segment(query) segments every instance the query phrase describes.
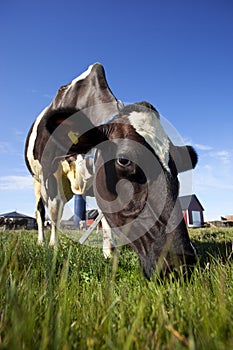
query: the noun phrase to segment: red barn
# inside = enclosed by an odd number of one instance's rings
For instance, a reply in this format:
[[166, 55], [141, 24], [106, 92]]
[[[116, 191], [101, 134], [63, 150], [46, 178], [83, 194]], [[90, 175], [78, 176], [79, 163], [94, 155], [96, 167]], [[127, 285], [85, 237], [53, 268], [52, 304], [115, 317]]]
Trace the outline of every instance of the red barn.
[[194, 193], [193, 195], [181, 196], [179, 197], [182, 210], [185, 222], [188, 227], [200, 227], [204, 225], [204, 218], [203, 213], [204, 209], [200, 202]]

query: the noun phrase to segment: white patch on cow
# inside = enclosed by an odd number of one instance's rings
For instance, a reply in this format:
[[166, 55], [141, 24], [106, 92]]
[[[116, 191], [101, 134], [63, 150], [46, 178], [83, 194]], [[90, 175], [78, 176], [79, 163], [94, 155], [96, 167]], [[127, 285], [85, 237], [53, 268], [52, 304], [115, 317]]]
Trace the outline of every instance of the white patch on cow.
[[39, 177], [39, 181], [41, 185], [41, 192], [40, 192], [43, 199], [46, 204], [48, 200], [48, 196], [44, 182], [44, 181], [42, 173]]
[[[107, 259], [111, 257], [116, 247], [116, 243], [112, 235], [112, 231], [110, 226], [107, 221], [105, 217], [103, 215], [103, 218], [101, 220], [103, 232], [103, 253], [105, 258]], [[100, 214], [100, 210], [98, 210], [99, 212]]]
[[90, 185], [92, 181], [92, 176], [88, 171], [86, 165], [86, 161], [82, 155], [78, 153], [76, 161], [70, 162], [70, 163], [66, 160], [61, 163], [63, 173], [66, 174], [66, 175], [69, 180], [71, 184], [71, 189], [74, 194], [76, 194], [83, 195]]
[[166, 170], [170, 171], [168, 164], [169, 160], [169, 140], [158, 118], [155, 113], [151, 112], [146, 113], [133, 111], [135, 112], [130, 113], [129, 118], [130, 123], [134, 127], [138, 134], [140, 134], [152, 148]]
[[62, 216], [63, 212], [64, 204], [59, 197], [55, 197], [52, 201], [49, 197], [48, 202], [48, 207], [50, 215], [51, 223], [51, 232], [49, 245], [52, 246], [59, 245], [59, 241], [57, 233], [57, 229], [58, 231], [60, 227], [60, 223]]
[[36, 120], [33, 126], [32, 131], [30, 135], [27, 151], [27, 158], [29, 162], [31, 168], [33, 172], [36, 179], [39, 180], [42, 170], [40, 162], [34, 158], [33, 152], [37, 136], [38, 132], [38, 128], [39, 124], [45, 113], [48, 108], [47, 106], [39, 115]]
[[72, 79], [71, 85], [72, 85], [81, 80], [85, 79], [90, 73], [94, 65], [90, 65], [86, 71], [81, 74], [81, 75], [77, 77], [73, 80]]
[[38, 209], [38, 204], [40, 200], [41, 196], [41, 183], [34, 178], [34, 189], [36, 200], [36, 217], [38, 228], [38, 244], [43, 244], [44, 242], [44, 230], [43, 221], [39, 210]]
[[82, 177], [84, 182], [87, 182], [92, 176], [89, 172], [86, 165], [86, 161], [82, 155], [80, 154], [77, 155], [76, 166], [76, 172], [80, 174]]

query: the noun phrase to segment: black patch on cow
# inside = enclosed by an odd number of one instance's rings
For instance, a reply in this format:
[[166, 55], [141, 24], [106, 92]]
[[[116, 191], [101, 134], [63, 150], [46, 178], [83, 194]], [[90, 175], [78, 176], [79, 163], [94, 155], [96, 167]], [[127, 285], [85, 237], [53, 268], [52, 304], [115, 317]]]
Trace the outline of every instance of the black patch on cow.
[[29, 171], [32, 175], [34, 174], [32, 169], [31, 168], [29, 161], [27, 157], [27, 153], [29, 144], [30, 137], [32, 132], [32, 130], [34, 126], [35, 122], [34, 122], [31, 127], [27, 136], [25, 144], [25, 148], [24, 152], [25, 162], [29, 170]]
[[49, 176], [46, 184], [46, 187], [49, 198], [52, 200], [57, 196], [58, 192], [57, 181], [54, 175], [53, 174]]
[[192, 146], [174, 146], [171, 141], [170, 143], [170, 147], [169, 154], [170, 154], [169, 161], [169, 167], [173, 175], [175, 176], [179, 173], [192, 169], [194, 169], [197, 163], [198, 159], [197, 153], [196, 152]]
[[45, 209], [44, 204], [42, 199], [41, 197], [37, 205], [37, 210], [39, 211], [41, 218], [43, 224], [45, 221]]
[[[92, 148], [96, 146], [99, 142], [103, 141], [103, 135], [90, 121], [85, 114], [80, 111], [75, 111], [75, 113], [73, 109], [66, 108], [66, 109], [57, 110], [52, 114], [50, 113], [48, 117], [45, 114], [45, 127], [51, 135], [51, 137], [56, 143], [57, 148], [61, 147], [60, 148], [68, 154], [79, 153], [79, 154], [88, 152]], [[76, 137], [76, 142], [74, 142], [70, 135], [70, 131], [74, 136], [74, 140]]]

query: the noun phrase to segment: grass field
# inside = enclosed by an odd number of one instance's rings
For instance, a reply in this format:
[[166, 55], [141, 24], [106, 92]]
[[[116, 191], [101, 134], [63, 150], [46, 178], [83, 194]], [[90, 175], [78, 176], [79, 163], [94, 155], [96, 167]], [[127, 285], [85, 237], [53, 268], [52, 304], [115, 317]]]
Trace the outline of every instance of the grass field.
[[0, 232], [0, 349], [18, 350], [23, 349], [54, 349], [58, 350], [79, 349], [149, 349], [208, 349], [212, 350], [233, 349], [233, 270], [232, 253], [233, 229], [197, 229], [189, 232], [199, 252], [200, 260], [195, 269], [190, 281], [176, 280], [171, 277], [164, 281], [158, 279], [148, 282], [141, 274], [136, 255], [125, 246], [120, 249], [118, 259], [104, 260], [101, 249], [78, 245], [64, 236], [61, 237], [61, 247], [57, 249], [36, 245], [37, 235], [31, 231], [12, 231]]

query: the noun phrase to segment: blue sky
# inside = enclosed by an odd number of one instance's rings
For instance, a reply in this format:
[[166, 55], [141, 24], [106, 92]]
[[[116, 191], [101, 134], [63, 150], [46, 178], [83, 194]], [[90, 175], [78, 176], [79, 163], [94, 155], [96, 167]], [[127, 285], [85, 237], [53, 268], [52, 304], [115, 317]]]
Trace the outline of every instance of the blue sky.
[[32, 215], [34, 214], [34, 196], [31, 179], [25, 166], [23, 154], [26, 135], [33, 121], [43, 108], [49, 104], [60, 86], [66, 84], [85, 70], [91, 64], [98, 61], [104, 65], [108, 82], [116, 97], [127, 102], [146, 100], [153, 104], [178, 132], [183, 140], [195, 147], [199, 155], [199, 163], [192, 175], [192, 187], [190, 191], [196, 194], [205, 208], [205, 220], [219, 219], [221, 215], [233, 214], [233, 65], [233, 2], [229, 0], [189, 0], [113, 1], [80, 1], [76, 0], [56, 1], [2, 0], [0, 6], [0, 43], [1, 47], [0, 64], [1, 125], [0, 132], [0, 159], [1, 163], [0, 184], [0, 213], [16, 210]]

